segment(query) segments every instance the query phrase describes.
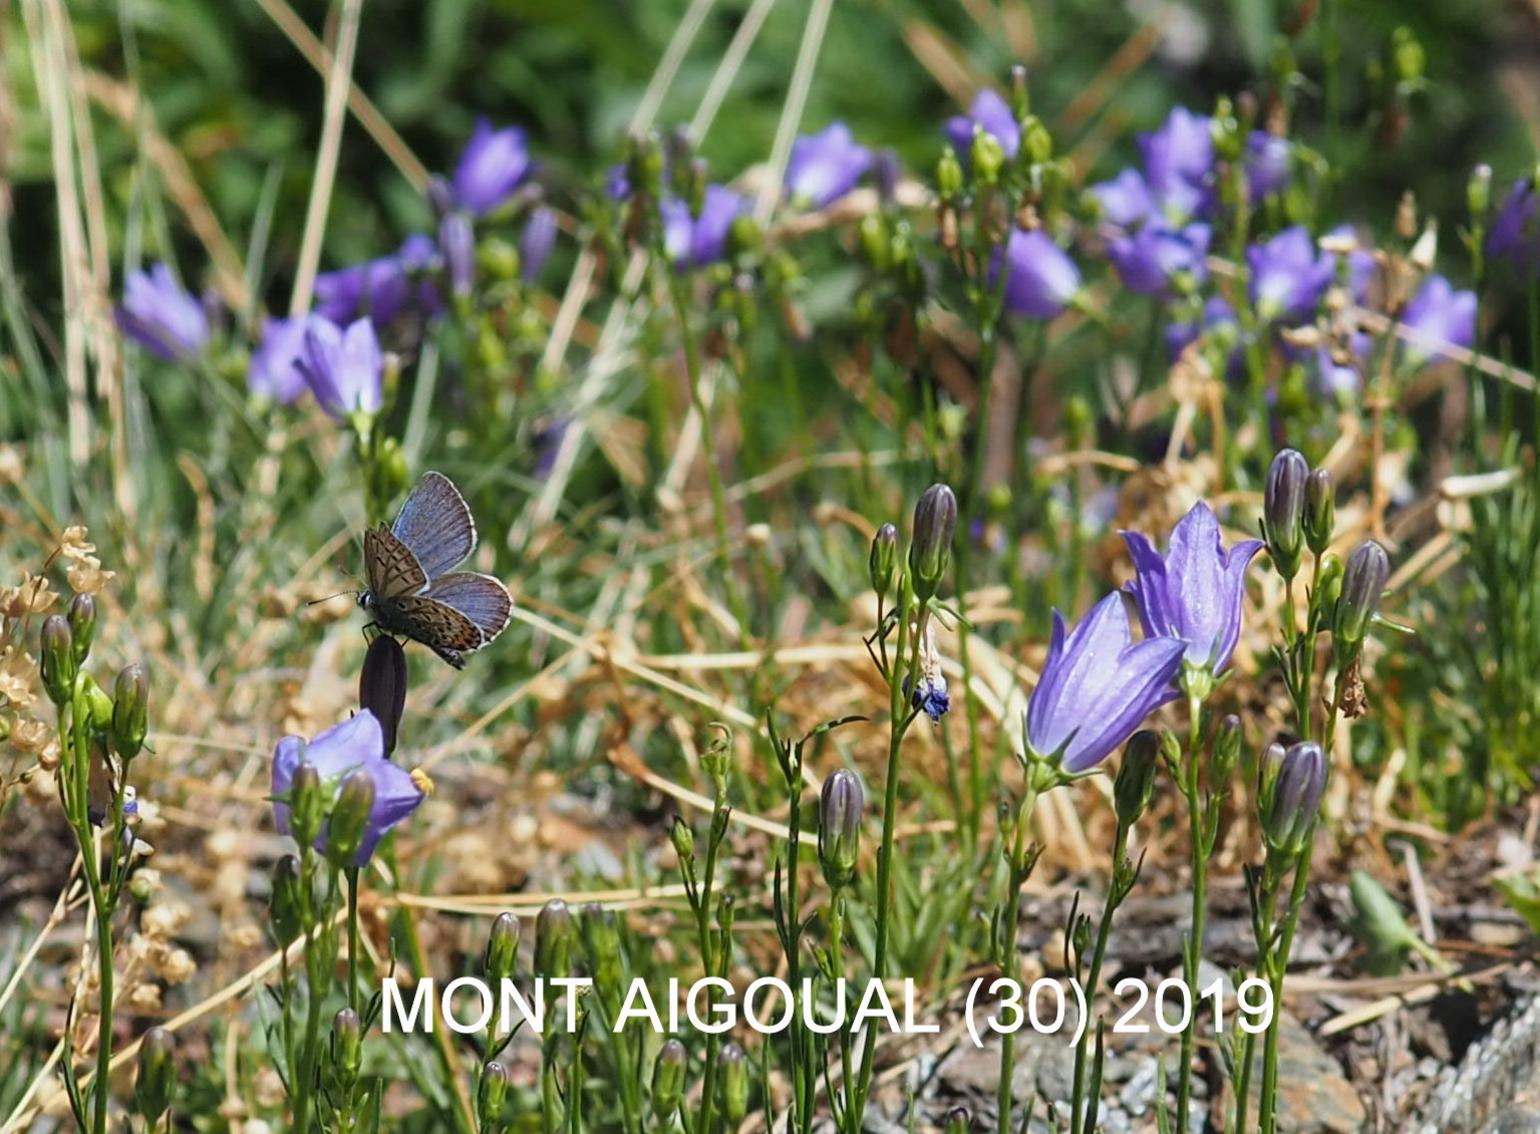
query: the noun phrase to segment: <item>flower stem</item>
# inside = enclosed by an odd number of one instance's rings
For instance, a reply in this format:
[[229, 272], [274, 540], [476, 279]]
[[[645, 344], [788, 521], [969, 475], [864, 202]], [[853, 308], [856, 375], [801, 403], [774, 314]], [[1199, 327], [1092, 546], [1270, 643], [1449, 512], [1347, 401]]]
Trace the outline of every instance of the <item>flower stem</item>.
[[[1196, 985], [1202, 956], [1206, 906], [1207, 835], [1200, 792], [1199, 773], [1201, 730], [1201, 701], [1195, 695], [1188, 695], [1189, 739], [1183, 791], [1188, 806], [1190, 843], [1192, 852], [1192, 893], [1191, 928], [1184, 952], [1184, 977], [1190, 989]], [[1177, 1130], [1188, 1131], [1193, 1058], [1197, 1025], [1197, 1013], [1193, 1012], [1181, 1036], [1177, 1110]]]
[[[1090, 967], [1084, 987], [1088, 1014], [1097, 992], [1108, 945], [1113, 918], [1120, 901], [1118, 890], [1120, 876], [1127, 858], [1126, 842], [1129, 828], [1119, 820], [1115, 836], [1111, 878], [1098, 929]], [[1073, 1078], [1070, 1123], [1071, 1134], [1094, 1131], [1094, 1121], [1088, 1124], [1082, 1112], [1089, 1045], [1091, 1041], [1091, 1031], [1088, 1026], [1076, 1048]]]

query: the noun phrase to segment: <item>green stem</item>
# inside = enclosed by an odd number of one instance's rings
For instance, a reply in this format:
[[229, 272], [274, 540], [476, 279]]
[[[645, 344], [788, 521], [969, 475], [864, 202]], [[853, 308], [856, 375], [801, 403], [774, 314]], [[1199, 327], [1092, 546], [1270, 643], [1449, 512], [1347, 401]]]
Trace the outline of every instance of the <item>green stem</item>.
[[357, 1014], [359, 1010], [359, 987], [357, 961], [360, 949], [360, 937], [358, 925], [358, 892], [359, 872], [357, 867], [349, 867], [346, 872], [346, 880], [348, 892], [348, 985], [349, 1007]]
[[1269, 959], [1269, 983], [1272, 999], [1272, 1014], [1264, 1042], [1263, 1076], [1259, 1097], [1259, 1128], [1262, 1134], [1275, 1134], [1278, 1051], [1281, 1028], [1283, 987], [1294, 937], [1307, 886], [1310, 866], [1310, 849], [1313, 845], [1314, 827], [1312, 823], [1305, 846], [1296, 863], [1295, 874], [1278, 948]]
[[[998, 927], [996, 960], [1003, 976], [1019, 981], [1019, 964], [1016, 953], [1016, 937], [1019, 919], [1020, 892], [1028, 873], [1020, 866], [1025, 860], [1026, 834], [1037, 794], [1029, 770], [1027, 787], [1017, 813], [1008, 867], [1009, 886]], [[997, 1084], [997, 1134], [1010, 1134], [1013, 1105], [1013, 1073], [1015, 1038], [1013, 1030], [1002, 1035], [1000, 1062]]]
[[[1201, 962], [1205, 924], [1207, 839], [1204, 827], [1199, 778], [1201, 727], [1201, 703], [1196, 696], [1188, 695], [1190, 730], [1183, 791], [1188, 806], [1189, 834], [1192, 852], [1192, 897], [1191, 930], [1184, 953], [1184, 976], [1190, 988], [1196, 985], [1198, 969]], [[1181, 1036], [1177, 1110], [1177, 1130], [1189, 1130], [1190, 1097], [1197, 1019], [1194, 1011]]]
[[[1098, 990], [1112, 923], [1118, 904], [1118, 880], [1127, 858], [1126, 843], [1128, 828], [1120, 819], [1115, 836], [1112, 871], [1108, 894], [1102, 911], [1088, 976], [1084, 987], [1088, 1016]], [[1087, 1129], [1082, 1111], [1084, 1097], [1086, 1065], [1091, 1035], [1089, 1022], [1076, 1048], [1071, 1101], [1071, 1134], [1078, 1134]]]

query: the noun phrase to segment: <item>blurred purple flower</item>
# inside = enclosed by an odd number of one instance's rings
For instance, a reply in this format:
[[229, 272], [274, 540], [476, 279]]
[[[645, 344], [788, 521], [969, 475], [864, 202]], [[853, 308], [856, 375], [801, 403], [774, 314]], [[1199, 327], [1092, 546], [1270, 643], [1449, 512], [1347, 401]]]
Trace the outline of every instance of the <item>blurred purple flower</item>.
[[453, 176], [452, 182], [456, 204], [478, 216], [486, 214], [507, 200], [530, 174], [532, 167], [525, 130], [515, 127], [494, 129], [486, 119], [479, 119], [472, 135], [461, 155]]
[[283, 404], [291, 404], [306, 390], [306, 381], [297, 364], [304, 340], [306, 316], [284, 318], [267, 318], [263, 325], [260, 341], [250, 357], [247, 375], [248, 388], [252, 393], [268, 397]]
[[1259, 540], [1245, 540], [1227, 550], [1222, 547], [1219, 523], [1206, 503], [1200, 500], [1173, 528], [1166, 557], [1162, 558], [1144, 534], [1127, 531], [1122, 533], [1134, 564], [1137, 577], [1124, 588], [1136, 600], [1146, 637], [1172, 639], [1185, 643], [1185, 663], [1219, 673], [1227, 666], [1240, 634], [1247, 566], [1263, 545]]
[[784, 179], [786, 193], [794, 201], [820, 210], [848, 193], [872, 165], [872, 155], [869, 149], [855, 142], [849, 128], [842, 122], [836, 121], [817, 134], [800, 136], [793, 143]]
[[1089, 191], [1100, 205], [1101, 219], [1109, 224], [1125, 230], [1132, 230], [1155, 214], [1156, 206], [1148, 186], [1140, 172], [1132, 167], [1127, 167], [1111, 180], [1092, 186]]
[[1176, 106], [1159, 130], [1141, 135], [1136, 140], [1141, 151], [1145, 180], [1166, 221], [1175, 226], [1210, 210], [1213, 202], [1212, 177], [1214, 158], [1211, 119]]
[[1153, 638], [1134, 644], [1121, 595], [1113, 592], [1097, 603], [1068, 635], [1062, 615], [1055, 609], [1049, 652], [1029, 701], [1026, 717], [1027, 742], [1031, 752], [1045, 759], [1057, 755], [1064, 770], [1072, 774], [1087, 772], [1128, 739], [1152, 710], [1178, 696], [1173, 683], [1182, 661], [1183, 644], [1167, 638]]
[[1508, 260], [1521, 272], [1532, 273], [1540, 268], [1540, 224], [1537, 220], [1537, 195], [1533, 179], [1526, 177], [1515, 182], [1494, 215], [1485, 246], [1489, 256]]
[[1355, 396], [1363, 386], [1364, 372], [1373, 344], [1373, 338], [1365, 331], [1355, 331], [1349, 336], [1344, 355], [1324, 341], [1306, 354], [1307, 372], [1312, 373], [1314, 389], [1323, 396], [1334, 399]]
[[[1352, 241], [1352, 250], [1345, 253], [1347, 262], [1346, 281], [1355, 303], [1362, 305], [1368, 303], [1370, 287], [1378, 270], [1378, 266], [1374, 253], [1362, 243], [1356, 230], [1349, 224], [1342, 224], [1331, 230], [1327, 235], [1335, 241]], [[1343, 253], [1336, 253], [1333, 260], [1334, 266], [1340, 266]]]
[[[299, 736], [285, 736], [276, 745], [271, 770], [271, 792], [276, 826], [281, 833], [290, 833], [289, 801], [295, 772], [303, 762], [318, 770], [329, 809], [344, 778], [357, 770], [367, 773], [374, 782], [374, 799], [355, 865], [366, 865], [384, 834], [413, 813], [425, 797], [408, 771], [393, 764], [385, 756], [382, 730], [378, 719], [367, 709], [317, 735], [308, 744]], [[324, 852], [328, 834], [324, 825], [315, 847]]]
[[185, 361], [199, 356], [207, 345], [210, 334], [208, 315], [202, 302], [179, 286], [166, 263], [157, 263], [147, 271], [130, 272], [125, 282], [123, 301], [117, 312], [117, 319], [122, 331], [159, 358], [168, 361]]
[[443, 258], [451, 294], [458, 298], [470, 296], [474, 286], [476, 245], [473, 227], [469, 216], [461, 210], [452, 210], [443, 214], [439, 229], [439, 245]]
[[1250, 201], [1254, 204], [1282, 190], [1288, 181], [1291, 169], [1291, 146], [1287, 139], [1258, 129], [1249, 135], [1243, 160]]
[[324, 317], [313, 315], [307, 319], [297, 364], [316, 399], [333, 418], [342, 419], [354, 412], [375, 413], [381, 408], [383, 361], [374, 326], [368, 319], [358, 319], [344, 330]]
[[1477, 297], [1472, 290], [1455, 290], [1443, 275], [1434, 274], [1427, 277], [1407, 305], [1400, 320], [1412, 334], [1403, 343], [1406, 361], [1414, 366], [1445, 355], [1444, 348], [1448, 345], [1469, 349], [1474, 342], [1477, 307]]
[[1222, 326], [1238, 329], [1238, 321], [1234, 311], [1224, 299], [1218, 296], [1212, 296], [1204, 304], [1201, 320], [1191, 319], [1173, 322], [1165, 329], [1165, 337], [1170, 357], [1174, 360], [1193, 342], [1201, 335]]
[[1210, 240], [1210, 227], [1203, 223], [1193, 223], [1177, 231], [1156, 223], [1145, 223], [1132, 235], [1120, 234], [1110, 237], [1107, 246], [1108, 256], [1126, 287], [1137, 293], [1152, 295], [1171, 295], [1176, 277], [1185, 275], [1192, 284], [1200, 284], [1206, 277], [1206, 257]]
[[952, 116], [945, 124], [945, 133], [960, 162], [966, 167], [970, 158], [975, 126], [992, 135], [1000, 144], [1008, 160], [1015, 157], [1020, 147], [1020, 127], [1014, 113], [1005, 99], [992, 89], [985, 88], [976, 94], [968, 115]]
[[677, 268], [699, 267], [722, 259], [726, 256], [728, 235], [734, 220], [749, 210], [749, 200], [722, 186], [713, 184], [706, 187], [700, 216], [692, 217], [687, 203], [678, 199], [664, 200], [660, 206], [663, 218], [665, 251]]
[[1251, 245], [1246, 252], [1250, 275], [1250, 295], [1259, 315], [1266, 321], [1283, 320], [1297, 322], [1309, 319], [1322, 295], [1331, 282], [1335, 271], [1334, 257], [1320, 251], [1304, 226], [1292, 226], [1264, 243]]
[[[1081, 275], [1073, 260], [1048, 236], [1040, 230], [1025, 231], [1012, 229], [1005, 251], [1008, 268], [1004, 289], [1004, 307], [1010, 313], [1041, 319], [1050, 319], [1058, 315], [1074, 300], [1081, 287]], [[1000, 256], [997, 250], [991, 273], [992, 284], [999, 270]]]
[[443, 307], [433, 278], [445, 263], [433, 239], [424, 234], [412, 234], [395, 254], [318, 275], [314, 287], [315, 311], [339, 325], [348, 323], [362, 316], [369, 317], [378, 327], [386, 327], [406, 312], [427, 315], [438, 313]]
[[541, 206], [533, 211], [526, 222], [520, 240], [520, 278], [527, 284], [532, 283], [538, 276], [554, 248], [557, 239], [558, 229], [556, 214], [550, 208]]

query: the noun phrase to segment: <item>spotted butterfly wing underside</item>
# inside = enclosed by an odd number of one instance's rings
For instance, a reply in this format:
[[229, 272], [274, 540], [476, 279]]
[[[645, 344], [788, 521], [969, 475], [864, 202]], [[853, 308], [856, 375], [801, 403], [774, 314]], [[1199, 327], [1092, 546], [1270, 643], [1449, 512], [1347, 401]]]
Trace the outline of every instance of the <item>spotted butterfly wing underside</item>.
[[422, 593], [428, 586], [428, 575], [410, 548], [382, 525], [365, 531], [364, 536], [365, 567], [369, 588], [377, 599], [389, 599]]
[[386, 630], [403, 634], [429, 647], [444, 661], [458, 669], [464, 666], [464, 655], [479, 649], [489, 639], [475, 622], [455, 608], [426, 595], [404, 595], [379, 601], [376, 608], [377, 620]]

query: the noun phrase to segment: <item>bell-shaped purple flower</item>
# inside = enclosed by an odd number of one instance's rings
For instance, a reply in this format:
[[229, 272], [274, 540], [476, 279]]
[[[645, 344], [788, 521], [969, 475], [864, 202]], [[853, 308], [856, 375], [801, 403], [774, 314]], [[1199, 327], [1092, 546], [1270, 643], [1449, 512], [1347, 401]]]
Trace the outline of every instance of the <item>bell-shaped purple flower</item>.
[[750, 202], [738, 193], [719, 185], [711, 184], [706, 187], [699, 217], [692, 217], [687, 203], [678, 199], [664, 200], [660, 205], [664, 228], [664, 242], [666, 253], [677, 268], [699, 267], [725, 258], [727, 251], [727, 239], [734, 220], [749, 210]]
[[373, 324], [367, 319], [358, 319], [344, 330], [325, 318], [313, 315], [306, 321], [298, 365], [315, 398], [329, 414], [340, 420], [355, 412], [376, 413], [381, 408], [383, 359]]
[[260, 340], [250, 357], [247, 374], [248, 389], [253, 393], [287, 405], [294, 401], [306, 390], [306, 381], [297, 364], [304, 340], [306, 317], [271, 318], [265, 319]]
[[1443, 275], [1433, 274], [1425, 279], [1404, 310], [1400, 320], [1410, 333], [1403, 345], [1406, 363], [1414, 367], [1444, 355], [1448, 345], [1469, 349], [1474, 342], [1477, 298], [1472, 290], [1455, 290]]
[[967, 115], [952, 116], [945, 124], [945, 133], [960, 162], [967, 166], [971, 153], [975, 126], [994, 137], [1000, 144], [1007, 159], [1014, 159], [1020, 147], [1021, 139], [1020, 126], [1013, 111], [1005, 99], [994, 90], [986, 88], [978, 92]]
[[141, 270], [130, 273], [125, 282], [123, 301], [117, 312], [117, 320], [122, 330], [154, 355], [166, 361], [184, 361], [199, 357], [207, 345], [210, 335], [208, 314], [202, 302], [179, 286], [166, 263], [156, 263], [147, 271]]
[[1145, 179], [1137, 169], [1128, 166], [1111, 180], [1093, 185], [1089, 191], [1100, 207], [1100, 220], [1120, 229], [1131, 230], [1142, 224], [1156, 212], [1156, 204]]
[[[414, 812], [425, 796], [409, 772], [386, 759], [381, 725], [372, 712], [364, 709], [353, 717], [320, 733], [308, 744], [299, 736], [285, 736], [276, 745], [271, 770], [271, 783], [275, 822], [280, 833], [290, 833], [289, 799], [296, 770], [304, 763], [313, 766], [319, 775], [328, 812], [345, 778], [353, 772], [365, 772], [373, 780], [374, 794], [354, 865], [366, 865], [383, 835]], [[328, 835], [324, 825], [314, 846], [324, 852]]]
[[412, 234], [395, 254], [318, 275], [314, 286], [314, 310], [336, 324], [346, 324], [365, 316], [382, 329], [407, 312], [423, 315], [437, 314], [443, 307], [433, 279], [445, 263], [434, 240], [424, 234]]
[[1141, 152], [1145, 180], [1161, 212], [1170, 225], [1181, 225], [1193, 217], [1207, 213], [1212, 207], [1214, 196], [1212, 184], [1214, 157], [1211, 119], [1176, 106], [1159, 130], [1141, 135], [1136, 139]]
[[1200, 500], [1172, 529], [1167, 555], [1163, 558], [1143, 534], [1127, 531], [1122, 533], [1133, 560], [1137, 577], [1125, 587], [1137, 604], [1147, 638], [1173, 639], [1183, 643], [1186, 664], [1218, 675], [1228, 664], [1240, 634], [1247, 568], [1263, 544], [1258, 540], [1245, 540], [1226, 550], [1222, 545], [1218, 521], [1206, 503]]
[[555, 246], [558, 233], [558, 226], [555, 211], [543, 206], [534, 210], [527, 221], [520, 238], [520, 277], [527, 284], [533, 282], [539, 275]]
[[1311, 317], [1320, 298], [1332, 281], [1335, 270], [1334, 257], [1321, 251], [1303, 226], [1292, 226], [1266, 242], [1250, 246], [1246, 253], [1250, 276], [1250, 295], [1259, 315], [1266, 321], [1302, 322]]
[[1120, 233], [1109, 238], [1107, 246], [1108, 256], [1126, 287], [1137, 293], [1152, 295], [1171, 295], [1178, 277], [1184, 277], [1191, 284], [1200, 284], [1206, 277], [1206, 257], [1210, 240], [1210, 227], [1203, 223], [1190, 224], [1179, 230], [1170, 229], [1161, 224], [1147, 222], [1131, 235]]
[[819, 133], [798, 137], [791, 148], [784, 181], [787, 194], [793, 201], [815, 208], [824, 208], [850, 191], [873, 164], [871, 151], [856, 142], [846, 124], [836, 121]]
[[1042, 758], [1058, 757], [1064, 770], [1072, 775], [1089, 771], [1127, 740], [1154, 709], [1178, 696], [1173, 684], [1182, 662], [1183, 644], [1167, 638], [1151, 638], [1134, 644], [1122, 597], [1114, 592], [1098, 602], [1069, 634], [1061, 615], [1055, 610], [1048, 654], [1037, 685], [1030, 696], [1026, 717], [1027, 743], [1032, 753]]
[[[1008, 270], [1004, 288], [1004, 307], [1010, 313], [1041, 319], [1053, 319], [1072, 302], [1080, 291], [1082, 282], [1080, 272], [1069, 255], [1041, 230], [1024, 231], [1014, 228], [1008, 239], [1005, 254]], [[1000, 263], [997, 251], [991, 275], [992, 283]]]
[[506, 201], [528, 177], [533, 167], [525, 131], [516, 127], [494, 129], [486, 119], [480, 119], [458, 162], [452, 178], [455, 203], [476, 215], [484, 215]]
[[1249, 199], [1254, 204], [1282, 190], [1288, 182], [1291, 169], [1292, 149], [1288, 140], [1265, 131], [1252, 131], [1247, 140], [1243, 162]]
[[1520, 272], [1533, 273], [1540, 268], [1540, 214], [1540, 200], [1533, 179], [1526, 177], [1515, 182], [1494, 215], [1487, 237], [1486, 250], [1489, 256], [1509, 260]]

